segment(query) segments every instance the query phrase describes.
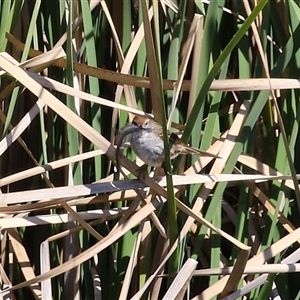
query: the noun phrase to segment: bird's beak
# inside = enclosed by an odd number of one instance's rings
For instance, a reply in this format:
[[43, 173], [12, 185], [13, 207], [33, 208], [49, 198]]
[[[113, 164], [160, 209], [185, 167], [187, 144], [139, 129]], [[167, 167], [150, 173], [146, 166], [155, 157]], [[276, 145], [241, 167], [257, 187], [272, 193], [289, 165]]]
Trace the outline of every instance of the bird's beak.
[[136, 132], [140, 130], [140, 128], [136, 125], [132, 123], [127, 125], [120, 130], [119, 131], [116, 137], [116, 144], [118, 148], [120, 148], [122, 144], [125, 137], [130, 134], [134, 132]]

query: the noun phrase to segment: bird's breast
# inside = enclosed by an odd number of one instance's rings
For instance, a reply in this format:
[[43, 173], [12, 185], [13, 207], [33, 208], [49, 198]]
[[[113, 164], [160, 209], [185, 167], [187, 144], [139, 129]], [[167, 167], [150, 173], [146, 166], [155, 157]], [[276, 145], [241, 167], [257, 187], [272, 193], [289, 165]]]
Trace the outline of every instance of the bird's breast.
[[142, 131], [135, 132], [130, 135], [130, 143], [133, 150], [138, 157], [148, 165], [156, 167], [161, 165], [164, 159], [164, 147], [163, 142], [160, 137], [157, 136], [151, 132], [140, 130]]

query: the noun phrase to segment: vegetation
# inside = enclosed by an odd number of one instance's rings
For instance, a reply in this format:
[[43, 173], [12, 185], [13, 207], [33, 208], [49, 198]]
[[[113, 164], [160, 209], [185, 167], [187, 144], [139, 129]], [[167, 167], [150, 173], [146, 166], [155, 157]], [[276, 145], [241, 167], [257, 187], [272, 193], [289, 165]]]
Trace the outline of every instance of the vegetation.
[[[279, 293], [281, 299], [300, 299], [300, 291], [297, 274], [299, 270], [300, 210], [298, 135], [300, 116], [299, 96], [300, 40], [300, 4], [298, 0], [254, 1], [107, 0], [55, 1], [0, 0], [0, 89], [1, 109], [0, 174], [1, 278], [1, 291], [13, 299], [225, 299], [268, 299]], [[164, 157], [169, 174], [162, 176], [162, 170], [148, 170], [149, 176], [139, 176], [138, 165], [143, 165], [128, 146], [118, 160], [122, 167], [119, 175], [116, 166], [115, 136], [117, 131], [131, 121], [134, 114], [150, 113], [164, 128], [165, 143], [167, 148], [167, 128], [181, 134], [184, 142], [219, 156], [219, 158], [187, 156], [178, 158], [171, 162], [167, 151]]]

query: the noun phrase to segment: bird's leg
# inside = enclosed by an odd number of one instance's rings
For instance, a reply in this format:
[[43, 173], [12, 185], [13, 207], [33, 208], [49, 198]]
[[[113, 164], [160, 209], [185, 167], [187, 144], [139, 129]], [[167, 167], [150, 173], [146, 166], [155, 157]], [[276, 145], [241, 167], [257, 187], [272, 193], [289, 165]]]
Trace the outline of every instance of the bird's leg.
[[148, 165], [146, 164], [144, 164], [136, 170], [138, 177], [137, 175], [138, 179], [139, 179], [143, 181], [145, 180], [147, 175], [148, 175], [147, 172]]

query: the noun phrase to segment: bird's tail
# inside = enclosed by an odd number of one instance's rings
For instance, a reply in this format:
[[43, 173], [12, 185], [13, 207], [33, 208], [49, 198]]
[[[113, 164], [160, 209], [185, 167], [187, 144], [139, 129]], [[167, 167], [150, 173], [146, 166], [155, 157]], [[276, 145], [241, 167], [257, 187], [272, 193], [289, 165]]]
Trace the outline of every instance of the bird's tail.
[[220, 158], [220, 156], [204, 151], [201, 150], [193, 147], [188, 147], [187, 149], [186, 147], [184, 153], [181, 154], [193, 154], [201, 156], [205, 156], [209, 157]]

